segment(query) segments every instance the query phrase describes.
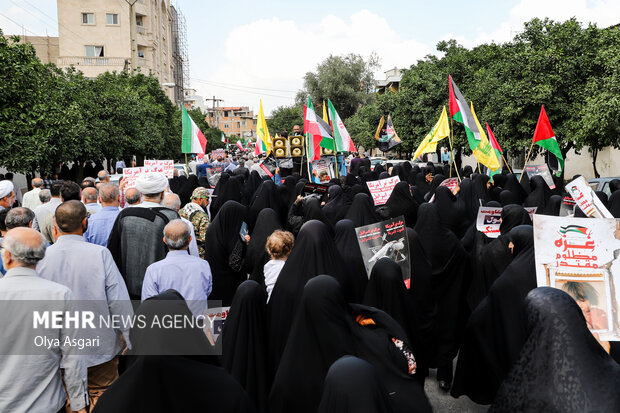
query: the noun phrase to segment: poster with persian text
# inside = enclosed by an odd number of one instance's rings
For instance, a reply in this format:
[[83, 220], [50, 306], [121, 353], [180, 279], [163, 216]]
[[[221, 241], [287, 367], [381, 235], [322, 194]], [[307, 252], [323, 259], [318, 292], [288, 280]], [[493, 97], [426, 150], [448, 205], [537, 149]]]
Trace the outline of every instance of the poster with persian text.
[[[501, 214], [504, 207], [488, 207], [480, 206], [478, 212], [476, 222], [476, 229], [490, 238], [497, 238], [500, 236]], [[532, 220], [537, 208], [538, 207], [524, 207]]]
[[540, 215], [535, 215], [534, 221], [535, 258], [537, 282], [538, 286], [548, 286], [561, 289], [573, 297], [581, 308], [590, 330], [598, 334], [601, 340], [610, 341], [620, 341], [620, 219], [606, 219], [559, 217]]
[[375, 205], [376, 206], [385, 204], [389, 198], [396, 184], [400, 182], [400, 178], [397, 176], [387, 178], [373, 181], [366, 182]]
[[399, 217], [376, 223], [356, 228], [356, 233], [364, 264], [369, 278], [374, 264], [380, 259], [386, 257], [391, 259], [398, 263], [401, 269], [404, 281], [410, 279], [410, 264], [408, 240], [404, 217], [399, 215]]

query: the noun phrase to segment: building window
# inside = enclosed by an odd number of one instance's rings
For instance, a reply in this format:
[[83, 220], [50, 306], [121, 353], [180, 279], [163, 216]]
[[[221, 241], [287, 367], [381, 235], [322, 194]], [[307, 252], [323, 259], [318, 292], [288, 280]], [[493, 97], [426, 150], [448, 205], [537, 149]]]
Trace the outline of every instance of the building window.
[[144, 51], [138, 51], [137, 53], [139, 58], [145, 58], [145, 56]]
[[94, 13], [82, 13], [82, 24], [94, 25], [95, 23], [94, 17]]
[[229, 128], [229, 124], [228, 123], [224, 123], [224, 128], [227, 129]]
[[136, 15], [136, 25], [142, 27], [143, 25], [143, 16], [140, 15]]
[[118, 25], [119, 23], [118, 14], [108, 13], [106, 15], [106, 24], [109, 25]]
[[89, 45], [85, 46], [85, 53], [86, 57], [104, 57], [104, 47], [102, 46], [94, 46]]

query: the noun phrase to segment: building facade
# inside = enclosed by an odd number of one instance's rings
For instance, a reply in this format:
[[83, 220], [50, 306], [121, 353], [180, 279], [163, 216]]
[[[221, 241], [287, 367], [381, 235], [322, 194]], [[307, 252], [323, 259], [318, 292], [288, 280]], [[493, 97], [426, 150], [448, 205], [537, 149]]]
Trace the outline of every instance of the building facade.
[[169, 0], [137, 0], [134, 4], [136, 28], [137, 62], [132, 62], [132, 46], [130, 18], [130, 6], [126, 0], [57, 0], [59, 31], [59, 53], [56, 64], [63, 69], [72, 66], [84, 73], [85, 77], [94, 77], [107, 71], [121, 71], [127, 69], [137, 69], [146, 74], [152, 73], [159, 81], [167, 95], [175, 102], [179, 100], [175, 77], [175, 70], [183, 69], [173, 54], [173, 20], [177, 13], [171, 8]]
[[235, 136], [239, 137], [246, 136], [251, 136], [253, 131], [256, 129], [257, 119], [249, 108], [250, 107], [216, 107], [214, 108], [208, 108], [205, 120], [209, 125], [211, 127], [217, 127], [221, 130], [228, 136]]
[[375, 80], [376, 89], [376, 93], [380, 94], [384, 94], [388, 91], [399, 92], [399, 85], [403, 75], [404, 69], [399, 69], [395, 67], [394, 69], [391, 69], [385, 72], [385, 80]]

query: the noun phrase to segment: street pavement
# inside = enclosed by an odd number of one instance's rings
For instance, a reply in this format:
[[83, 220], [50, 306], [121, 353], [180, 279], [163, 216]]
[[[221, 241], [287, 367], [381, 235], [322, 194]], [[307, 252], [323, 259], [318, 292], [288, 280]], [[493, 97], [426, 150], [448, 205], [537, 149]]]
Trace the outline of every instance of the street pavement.
[[434, 413], [454, 412], [461, 413], [483, 413], [487, 411], [489, 407], [488, 405], [480, 405], [473, 402], [466, 396], [462, 396], [457, 399], [454, 398], [447, 393], [440, 389], [436, 380], [436, 369], [431, 369], [425, 381], [425, 392], [433, 408]]

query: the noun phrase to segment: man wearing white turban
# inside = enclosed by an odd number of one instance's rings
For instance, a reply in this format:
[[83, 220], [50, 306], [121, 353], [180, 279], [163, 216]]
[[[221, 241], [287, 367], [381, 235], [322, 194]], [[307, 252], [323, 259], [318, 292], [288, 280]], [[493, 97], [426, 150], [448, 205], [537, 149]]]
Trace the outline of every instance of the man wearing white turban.
[[164, 196], [164, 193], [168, 187], [168, 180], [164, 174], [159, 172], [150, 172], [140, 176], [136, 181], [136, 187], [143, 197], [143, 203], [137, 206], [147, 208], [160, 207]]
[[163, 173], [155, 172], [149, 172], [139, 177], [136, 181], [136, 187], [143, 197], [143, 202], [135, 208], [126, 208], [119, 213], [109, 237], [107, 246], [126, 283], [131, 298], [140, 300], [143, 278], [149, 265], [166, 257], [167, 249], [162, 237], [164, 227], [171, 221], [180, 218], [176, 212], [161, 205], [165, 192], [168, 187], [168, 180]]
[[0, 211], [8, 208], [12, 207], [15, 201], [15, 196], [14, 187], [12, 182], [8, 180], [0, 181]]

